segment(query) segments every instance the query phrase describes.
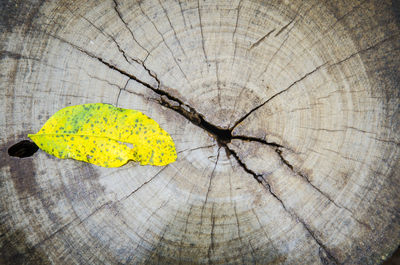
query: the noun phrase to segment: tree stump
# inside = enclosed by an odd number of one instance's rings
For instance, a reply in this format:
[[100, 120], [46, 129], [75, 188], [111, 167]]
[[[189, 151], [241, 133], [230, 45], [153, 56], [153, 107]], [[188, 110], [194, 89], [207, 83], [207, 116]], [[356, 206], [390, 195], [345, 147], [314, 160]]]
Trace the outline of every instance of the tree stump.
[[[400, 244], [400, 135], [399, 92], [400, 76], [399, 5], [397, 1], [293, 1], [219, 0], [66, 1], [16, 0], [1, 4], [1, 131], [1, 188], [0, 264], [381, 264]], [[119, 107], [139, 110], [158, 122], [175, 140], [178, 155], [177, 161], [164, 167], [142, 166], [131, 162], [120, 168], [104, 168], [73, 160], [61, 160], [39, 151], [31, 157], [19, 159], [7, 155], [7, 148], [38, 131], [50, 116], [63, 107], [94, 102], [108, 103]]]

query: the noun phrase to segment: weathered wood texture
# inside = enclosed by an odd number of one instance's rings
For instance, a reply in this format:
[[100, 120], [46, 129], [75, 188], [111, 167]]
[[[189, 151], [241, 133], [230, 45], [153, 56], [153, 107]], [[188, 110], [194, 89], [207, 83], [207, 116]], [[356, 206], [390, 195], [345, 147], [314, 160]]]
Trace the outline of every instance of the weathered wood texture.
[[[186, 1], [182, 0], [26, 1], [1, 1], [0, 67], [1, 115], [0, 264], [345, 264], [381, 264], [400, 244], [400, 116], [399, 112], [400, 56], [399, 5], [397, 1], [352, 1], [286, 0]], [[139, 166], [133, 163], [117, 169], [107, 169], [71, 160], [60, 160], [39, 151], [32, 157], [20, 159], [7, 156], [7, 149], [30, 133], [36, 132], [49, 117], [62, 107], [93, 102], [101, 102], [139, 110], [156, 120], [175, 139], [179, 160], [165, 167]]]

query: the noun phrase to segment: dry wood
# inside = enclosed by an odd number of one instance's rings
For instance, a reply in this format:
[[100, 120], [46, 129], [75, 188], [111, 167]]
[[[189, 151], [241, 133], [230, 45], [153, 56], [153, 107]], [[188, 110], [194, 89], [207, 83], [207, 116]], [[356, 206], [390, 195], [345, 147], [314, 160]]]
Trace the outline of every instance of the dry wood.
[[[400, 99], [399, 4], [395, 1], [325, 1], [185, 0], [17, 1], [0, 3], [0, 63], [1, 119], [0, 200], [1, 214], [0, 237], [0, 264], [381, 264], [400, 244]], [[7, 149], [38, 130], [53, 113], [67, 105], [101, 102], [141, 111], [155, 120], [174, 138], [178, 153], [178, 161], [165, 167], [142, 166], [132, 163], [117, 169], [103, 168], [77, 161], [57, 159], [39, 151], [34, 156], [22, 159], [8, 156]]]

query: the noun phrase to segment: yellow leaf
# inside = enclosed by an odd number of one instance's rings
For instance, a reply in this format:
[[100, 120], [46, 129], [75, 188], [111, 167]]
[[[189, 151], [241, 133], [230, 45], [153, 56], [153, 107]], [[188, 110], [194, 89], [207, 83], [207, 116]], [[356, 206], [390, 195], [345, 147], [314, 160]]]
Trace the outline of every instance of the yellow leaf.
[[138, 161], [142, 165], [154, 165], [161, 166], [166, 165], [175, 161], [177, 157], [174, 143], [170, 135], [159, 126], [156, 122], [140, 112], [135, 110], [117, 108], [107, 104], [95, 103], [67, 107], [62, 109], [57, 112], [48, 120], [37, 134], [29, 134], [28, 136], [44, 151], [59, 158], [72, 158], [105, 167], [118, 167], [126, 164], [128, 160]]

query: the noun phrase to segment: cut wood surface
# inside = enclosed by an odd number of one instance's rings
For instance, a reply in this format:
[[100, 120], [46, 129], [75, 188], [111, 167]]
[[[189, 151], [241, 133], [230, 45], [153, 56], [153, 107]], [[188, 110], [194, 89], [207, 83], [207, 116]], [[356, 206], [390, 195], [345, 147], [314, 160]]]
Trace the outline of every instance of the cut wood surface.
[[[0, 141], [0, 264], [382, 264], [400, 244], [400, 26], [399, 5], [397, 1], [242, 0], [226, 1], [143, 0], [67, 1], [14, 0], [0, 3], [0, 90], [1, 94]], [[67, 106], [97, 102], [140, 111], [153, 119], [173, 137], [177, 150], [177, 161], [164, 167], [144, 166], [131, 162], [121, 168], [104, 168], [78, 161], [58, 159], [40, 151], [28, 158], [9, 157], [7, 149], [38, 131], [51, 115]]]

